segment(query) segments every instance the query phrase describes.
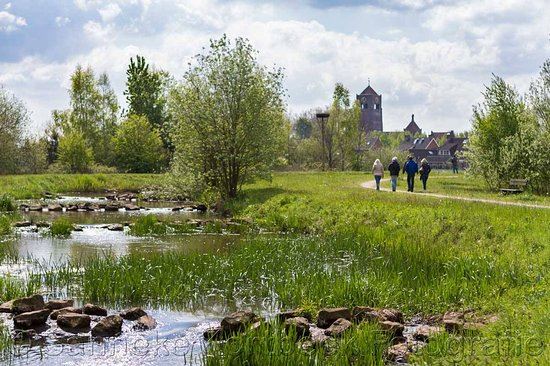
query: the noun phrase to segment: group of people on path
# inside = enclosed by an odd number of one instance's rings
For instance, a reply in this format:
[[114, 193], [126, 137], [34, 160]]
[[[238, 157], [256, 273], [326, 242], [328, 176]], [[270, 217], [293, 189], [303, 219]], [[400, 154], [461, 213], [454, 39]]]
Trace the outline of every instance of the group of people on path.
[[[420, 179], [423, 185], [423, 189], [426, 190], [427, 183], [431, 168], [428, 162], [425, 158], [421, 160], [420, 166], [415, 162], [413, 157], [409, 156], [402, 169], [398, 161], [397, 157], [393, 157], [391, 162], [387, 168], [390, 174], [390, 179], [392, 191], [396, 191], [397, 187], [398, 177], [401, 171], [403, 174], [407, 173], [407, 184], [409, 193], [414, 191], [414, 183], [416, 174], [420, 173]], [[376, 184], [376, 189], [380, 191], [380, 184], [381, 180], [384, 176], [384, 167], [380, 160], [376, 159], [373, 165], [372, 170]]]

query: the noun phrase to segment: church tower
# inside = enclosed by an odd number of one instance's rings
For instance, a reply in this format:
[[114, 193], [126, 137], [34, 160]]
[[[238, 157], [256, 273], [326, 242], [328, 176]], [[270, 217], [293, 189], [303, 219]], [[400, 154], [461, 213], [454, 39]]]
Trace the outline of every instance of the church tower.
[[361, 94], [357, 95], [357, 100], [359, 100], [361, 107], [361, 125], [367, 133], [373, 131], [383, 131], [382, 108], [382, 96], [375, 91], [370, 85], [370, 80], [369, 85]]

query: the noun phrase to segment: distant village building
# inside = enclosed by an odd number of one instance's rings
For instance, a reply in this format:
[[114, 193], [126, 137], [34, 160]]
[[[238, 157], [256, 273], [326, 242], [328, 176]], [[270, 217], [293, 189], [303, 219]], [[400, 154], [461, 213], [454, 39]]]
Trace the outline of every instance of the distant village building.
[[370, 85], [370, 80], [369, 85], [359, 94], [355, 97], [359, 100], [361, 107], [361, 125], [365, 132], [379, 131], [383, 131], [382, 104], [382, 96], [375, 91]]
[[[431, 131], [427, 136], [422, 134], [422, 130], [415, 120], [413, 113], [410, 121], [404, 129], [405, 135], [404, 140], [398, 145], [398, 150], [402, 152], [406, 152], [411, 155], [418, 161], [426, 158], [433, 168], [446, 168], [450, 167], [452, 157], [459, 157], [459, 161], [463, 166], [467, 163], [460, 157], [462, 152], [466, 149], [467, 141], [467, 137], [456, 137], [454, 130], [438, 132]], [[384, 147], [379, 135], [375, 136], [370, 132], [379, 131], [385, 135], [400, 134], [400, 132], [383, 132], [382, 111], [382, 96], [375, 91], [371, 86], [369, 81], [367, 88], [357, 95], [357, 100], [359, 100], [361, 105], [361, 126], [366, 133], [365, 145], [356, 150], [359, 152], [378, 150]]]

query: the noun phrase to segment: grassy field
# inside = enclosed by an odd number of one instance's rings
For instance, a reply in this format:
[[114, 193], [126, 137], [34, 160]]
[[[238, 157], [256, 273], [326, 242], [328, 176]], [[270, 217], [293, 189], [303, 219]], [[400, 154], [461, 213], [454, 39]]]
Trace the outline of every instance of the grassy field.
[[101, 192], [107, 189], [122, 190], [135, 190], [154, 185], [158, 182], [159, 175], [147, 174], [45, 174], [41, 175], [14, 175], [0, 176], [0, 195], [6, 194], [15, 199], [40, 198], [44, 192], [58, 193], [75, 192]]
[[[507, 201], [542, 204], [550, 206], [550, 196], [537, 195], [527, 191], [520, 194], [503, 195], [499, 192], [495, 192], [487, 190], [482, 179], [470, 176], [462, 172], [453, 175], [451, 171], [445, 171], [433, 170], [428, 181], [427, 192], [456, 196], [478, 198]], [[406, 190], [407, 185], [405, 176], [399, 177], [399, 190]], [[422, 194], [422, 185], [417, 175], [415, 186], [415, 191]], [[390, 182], [383, 182], [382, 187], [390, 189]], [[366, 180], [373, 180], [372, 176], [368, 176]]]
[[[360, 173], [279, 173], [270, 181], [246, 186], [243, 196], [229, 205], [235, 215], [253, 222], [253, 231], [240, 244], [218, 253], [153, 253], [145, 257], [137, 252], [121, 257], [101, 257], [83, 264], [71, 263], [36, 276], [19, 291], [29, 292], [43, 285], [50, 289], [68, 288], [82, 299], [116, 307], [132, 304], [224, 313], [236, 309], [249, 308], [262, 313], [301, 306], [310, 309], [328, 306], [347, 306], [362, 305], [399, 308], [408, 316], [440, 314], [449, 310], [472, 309], [478, 314], [496, 314], [499, 320], [483, 329], [477, 336], [464, 338], [441, 335], [415, 356], [413, 362], [421, 364], [550, 364], [549, 329], [550, 210], [503, 206], [472, 202], [462, 202], [419, 195], [398, 195], [391, 192], [378, 192], [361, 188], [359, 184], [371, 177]], [[258, 333], [243, 335], [234, 341], [210, 347], [206, 362], [212, 365], [255, 364], [381, 364], [385, 340], [372, 341], [376, 336], [372, 329], [365, 327], [350, 333], [331, 355], [281, 352], [294, 346], [294, 340], [277, 332], [262, 330]], [[496, 349], [486, 347], [504, 340], [509, 343]], [[9, 298], [0, 281], [0, 298]], [[253, 234], [259, 230], [276, 233], [264, 235]]]

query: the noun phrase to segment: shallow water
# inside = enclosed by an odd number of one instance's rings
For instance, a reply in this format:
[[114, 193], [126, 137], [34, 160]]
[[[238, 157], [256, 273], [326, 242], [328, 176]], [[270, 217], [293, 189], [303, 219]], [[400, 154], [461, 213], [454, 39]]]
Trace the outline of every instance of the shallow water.
[[[36, 364], [45, 365], [151, 365], [197, 365], [202, 363], [202, 357], [206, 344], [203, 338], [203, 332], [208, 328], [220, 322], [218, 318], [210, 316], [202, 316], [181, 312], [146, 309], [147, 313], [156, 319], [157, 325], [156, 329], [145, 331], [133, 331], [133, 321], [124, 321], [122, 334], [115, 338], [107, 338], [100, 341], [91, 339], [90, 333], [73, 334], [64, 331], [57, 327], [55, 322], [49, 321], [49, 327], [30, 341], [19, 341], [10, 354], [11, 364], [18, 365]], [[11, 320], [2, 314], [6, 324], [11, 324]]]
[[[204, 218], [209, 215], [187, 211], [171, 211], [178, 203], [166, 202], [132, 202], [147, 209], [138, 211], [90, 212], [23, 212], [21, 220], [50, 223], [60, 216], [66, 217], [73, 223], [81, 227], [83, 231], [73, 231], [69, 238], [57, 238], [47, 235], [48, 229], [38, 229], [34, 226], [17, 229], [15, 235], [3, 239], [3, 244], [23, 258], [30, 257], [32, 262], [5, 263], [0, 266], [0, 274], [24, 278], [29, 272], [36, 271], [36, 262], [47, 268], [71, 260], [84, 260], [104, 254], [123, 255], [131, 253], [138, 253], [144, 256], [155, 252], [176, 251], [185, 253], [226, 251], [241, 240], [238, 235], [196, 234], [179, 234], [150, 237], [136, 237], [128, 234], [128, 226], [122, 231], [110, 231], [104, 226], [116, 223], [131, 223], [144, 214], [152, 214], [164, 221], [182, 221]], [[25, 341], [12, 350], [11, 363], [17, 365], [29, 364], [54, 365], [113, 365], [117, 364], [138, 365], [170, 365], [201, 364], [205, 344], [202, 334], [204, 330], [219, 322], [220, 314], [202, 315], [158, 309], [145, 309], [148, 314], [154, 317], [158, 324], [156, 329], [148, 331], [132, 331], [132, 322], [125, 321], [122, 335], [99, 343], [91, 339], [89, 333], [74, 336], [61, 330], [53, 323], [31, 342]], [[38, 201], [39, 204], [85, 202], [107, 202], [99, 197], [66, 196], [59, 199]], [[8, 315], [1, 313], [0, 318], [11, 327], [12, 321]], [[71, 294], [60, 293], [60, 298]]]

